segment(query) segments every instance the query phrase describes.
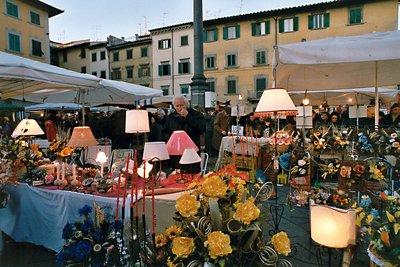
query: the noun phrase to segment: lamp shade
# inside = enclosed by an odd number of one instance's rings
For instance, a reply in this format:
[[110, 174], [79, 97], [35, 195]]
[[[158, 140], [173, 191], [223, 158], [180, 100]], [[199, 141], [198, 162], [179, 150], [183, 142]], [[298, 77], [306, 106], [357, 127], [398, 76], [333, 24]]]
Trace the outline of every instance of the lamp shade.
[[17, 126], [14, 130], [11, 136], [14, 138], [18, 137], [19, 136], [28, 136], [41, 135], [45, 133], [34, 119], [23, 119]]
[[266, 117], [270, 116], [274, 114], [285, 116], [291, 116], [297, 115], [297, 110], [292, 100], [286, 90], [281, 88], [269, 88], [264, 90], [260, 100], [255, 110], [254, 115], [258, 117]]
[[345, 210], [323, 205], [310, 205], [311, 238], [320, 245], [332, 248], [345, 248], [351, 244], [355, 244], [356, 240], [356, 227], [355, 222], [356, 214], [355, 210]]
[[108, 158], [107, 157], [105, 153], [106, 152], [100, 151], [99, 151], [96, 158], [96, 162], [103, 164], [106, 163]]
[[197, 153], [194, 148], [186, 148], [179, 162], [181, 164], [192, 164], [201, 162], [201, 158], [200, 157]]
[[174, 131], [170, 137], [167, 143], [167, 148], [169, 156], [170, 155], [182, 155], [184, 151], [185, 148], [194, 148], [196, 152], [200, 150], [198, 148], [196, 145], [192, 140], [187, 134], [186, 132], [182, 130], [177, 130], [179, 131]]
[[146, 142], [144, 146], [143, 159], [147, 161], [153, 159], [153, 158], [157, 158], [160, 160], [167, 160], [169, 159], [169, 155], [167, 149], [166, 143], [164, 142]]
[[67, 145], [69, 147], [81, 147], [96, 146], [98, 143], [93, 135], [93, 134], [89, 126], [80, 126], [78, 127], [74, 127], [71, 137]]
[[145, 133], [150, 132], [148, 113], [146, 110], [128, 110], [126, 113], [125, 133]]

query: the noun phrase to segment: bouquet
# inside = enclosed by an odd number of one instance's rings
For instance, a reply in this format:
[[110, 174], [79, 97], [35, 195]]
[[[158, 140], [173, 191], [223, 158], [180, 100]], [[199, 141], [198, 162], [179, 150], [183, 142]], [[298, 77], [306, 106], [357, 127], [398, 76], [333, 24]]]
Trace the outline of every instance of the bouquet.
[[278, 131], [272, 135], [269, 139], [269, 144], [276, 146], [277, 146], [278, 152], [282, 153], [286, 151], [289, 147], [293, 140], [292, 137], [293, 133], [291, 134], [290, 135], [287, 131], [281, 130], [282, 131]]
[[315, 152], [323, 152], [329, 148], [330, 146], [328, 140], [329, 140], [329, 136], [327, 136], [328, 132], [323, 133], [319, 131], [314, 131], [314, 132], [311, 136], [311, 141], [312, 147]]
[[385, 137], [384, 150], [387, 154], [394, 155], [399, 155], [400, 153], [400, 137], [398, 133], [394, 130], [388, 133], [388, 132], [382, 129], [383, 135]]
[[336, 151], [345, 150], [348, 146], [350, 143], [349, 138], [350, 134], [351, 136], [352, 130], [348, 131], [347, 130], [345, 131], [334, 132], [332, 138], [330, 138], [330, 146]]
[[388, 196], [384, 193], [382, 191], [380, 196], [381, 206], [381, 210], [380, 211], [373, 206], [373, 202], [367, 195], [363, 196], [359, 206], [357, 209], [356, 226], [360, 227], [362, 237], [369, 237], [369, 250], [377, 257], [385, 262], [385, 266], [395, 266], [399, 263], [400, 257], [400, 197]]
[[62, 250], [57, 254], [56, 259], [57, 263], [67, 266], [81, 263], [89, 265], [93, 267], [106, 266], [127, 266], [130, 257], [123, 242], [122, 235], [122, 223], [118, 221], [111, 222], [105, 219], [105, 212], [99, 207], [95, 205], [94, 208], [95, 209], [94, 220], [92, 218], [92, 208], [85, 204], [79, 211], [80, 216], [84, 217], [83, 221], [76, 222], [72, 224], [68, 222], [64, 227], [62, 235], [66, 241]]
[[359, 154], [375, 154], [379, 153], [380, 143], [381, 136], [380, 136], [379, 132], [375, 131], [371, 132], [368, 131], [361, 133], [358, 134], [357, 146]]
[[248, 197], [246, 185], [248, 178], [247, 173], [236, 172], [236, 166], [228, 165], [217, 173], [206, 174], [205, 179], [193, 182], [189, 187], [191, 191], [177, 199], [176, 204], [177, 213], [176, 224], [170, 227], [162, 234], [156, 236], [155, 244], [157, 251], [156, 255], [163, 255], [168, 266], [175, 266], [179, 264], [194, 266], [205, 264], [216, 266], [254, 266], [271, 264], [271, 266], [281, 261], [291, 266], [287, 260], [279, 259], [278, 255], [288, 255], [291, 251], [289, 238], [285, 232], [276, 233], [269, 242], [264, 240], [262, 230], [262, 211], [262, 202], [269, 198], [272, 192], [272, 184], [268, 183], [263, 185], [254, 197]]

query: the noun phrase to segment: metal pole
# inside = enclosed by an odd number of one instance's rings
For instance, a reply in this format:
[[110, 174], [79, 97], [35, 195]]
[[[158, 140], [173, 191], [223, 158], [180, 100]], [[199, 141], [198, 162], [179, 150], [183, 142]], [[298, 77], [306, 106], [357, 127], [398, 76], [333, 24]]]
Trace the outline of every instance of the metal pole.
[[193, 21], [194, 29], [194, 74], [192, 78], [191, 89], [191, 101], [192, 107], [200, 106], [201, 107], [205, 107], [205, 92], [207, 87], [206, 80], [204, 75], [203, 52], [203, 42], [202, 38], [203, 26], [202, 0], [193, 0], [194, 22]]

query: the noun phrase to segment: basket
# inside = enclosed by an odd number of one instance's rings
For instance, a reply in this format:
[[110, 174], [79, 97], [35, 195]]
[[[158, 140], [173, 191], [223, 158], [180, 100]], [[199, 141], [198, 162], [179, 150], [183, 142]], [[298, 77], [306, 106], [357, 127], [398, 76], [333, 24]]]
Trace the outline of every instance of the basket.
[[257, 163], [257, 158], [249, 155], [243, 155], [245, 156], [238, 154], [236, 156], [236, 160], [234, 161], [232, 152], [224, 151], [224, 155], [222, 160], [221, 165], [224, 166], [227, 164], [233, 164], [239, 169], [252, 169], [256, 167]]

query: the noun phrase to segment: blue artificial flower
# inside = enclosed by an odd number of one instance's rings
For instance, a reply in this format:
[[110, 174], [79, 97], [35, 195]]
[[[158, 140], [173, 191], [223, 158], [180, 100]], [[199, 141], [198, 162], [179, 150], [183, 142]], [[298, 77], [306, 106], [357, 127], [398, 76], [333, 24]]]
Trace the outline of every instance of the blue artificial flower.
[[64, 255], [63, 251], [60, 251], [56, 256], [56, 263], [59, 264], [63, 264], [65, 260], [65, 253]]
[[90, 206], [86, 205], [84, 206], [80, 209], [79, 208], [79, 212], [80, 216], [85, 215], [85, 216], [90, 215], [88, 214], [92, 212], [92, 208]]
[[119, 219], [118, 221], [114, 221], [112, 224], [112, 229], [117, 230], [122, 230], [122, 226], [123, 226], [121, 221]]
[[372, 145], [370, 144], [363, 144], [361, 148], [362, 150], [369, 151], [372, 149]]
[[360, 202], [360, 206], [364, 208], [369, 206], [371, 202], [371, 200], [368, 196], [368, 198], [362, 198]]
[[67, 259], [72, 259], [74, 257], [75, 253], [75, 251], [76, 243], [72, 243], [72, 244], [66, 247], [64, 253], [64, 257]]
[[372, 208], [371, 211], [371, 212], [375, 218], [379, 218], [380, 216], [379, 215], [379, 211], [376, 209]]
[[91, 266], [94, 267], [99, 267], [103, 266], [103, 262], [104, 260], [99, 257], [93, 257], [91, 261]]
[[97, 243], [101, 243], [102, 239], [103, 239], [103, 235], [101, 231], [97, 230], [94, 230], [92, 235], [95, 242]]
[[367, 143], [368, 139], [367, 136], [363, 135], [362, 134], [359, 138], [359, 143]]
[[67, 223], [64, 227], [63, 231], [62, 238], [66, 240], [66, 239], [70, 239], [72, 237], [73, 233], [73, 225], [72, 225], [69, 223]]
[[84, 241], [79, 241], [76, 246], [75, 253], [76, 258], [78, 262], [80, 262], [84, 261], [91, 252], [92, 251], [92, 247], [90, 243], [86, 241], [82, 240]]
[[82, 231], [84, 235], [88, 235], [93, 229], [94, 228], [93, 223], [91, 220], [87, 219], [87, 221], [86, 219], [82, 225]]

